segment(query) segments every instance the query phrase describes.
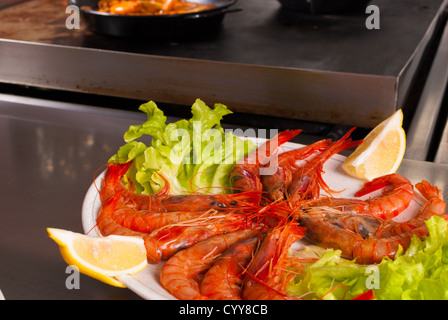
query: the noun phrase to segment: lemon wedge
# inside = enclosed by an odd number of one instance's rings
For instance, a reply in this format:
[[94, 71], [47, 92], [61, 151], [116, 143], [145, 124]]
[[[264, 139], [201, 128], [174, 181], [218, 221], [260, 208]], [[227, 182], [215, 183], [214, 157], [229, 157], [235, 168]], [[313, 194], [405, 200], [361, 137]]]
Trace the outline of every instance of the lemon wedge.
[[405, 153], [406, 145], [406, 137], [404, 129], [402, 128], [403, 116], [402, 110], [400, 109], [376, 126], [365, 138], [363, 142], [357, 147], [353, 153], [346, 158], [341, 167], [349, 174], [355, 177], [367, 180], [371, 180], [380, 176], [396, 172], [402, 161]]
[[47, 228], [48, 235], [58, 244], [62, 256], [67, 264], [76, 266], [80, 272], [110, 285], [121, 287], [127, 287], [116, 278], [123, 275], [134, 274], [144, 269], [147, 265], [147, 257], [143, 239], [136, 237], [132, 237], [112, 235], [105, 237], [93, 237], [61, 229], [51, 228]]

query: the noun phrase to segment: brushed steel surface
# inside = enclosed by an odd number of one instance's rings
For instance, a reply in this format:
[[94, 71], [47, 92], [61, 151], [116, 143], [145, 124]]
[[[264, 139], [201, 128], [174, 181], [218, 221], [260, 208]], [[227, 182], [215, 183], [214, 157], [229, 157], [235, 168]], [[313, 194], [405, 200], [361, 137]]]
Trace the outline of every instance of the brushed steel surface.
[[47, 236], [46, 227], [55, 227], [83, 233], [81, 222], [81, 207], [84, 196], [93, 180], [94, 172], [105, 163], [111, 151], [122, 142], [122, 129], [134, 119], [132, 113], [104, 112], [93, 108], [76, 110], [67, 104], [53, 105], [43, 107], [30, 100], [19, 102], [9, 98], [0, 102], [0, 145], [3, 150], [0, 160], [0, 172], [2, 199], [0, 206], [2, 221], [0, 225], [0, 288], [6, 300], [92, 300], [141, 299], [130, 290], [112, 287], [89, 277], [81, 275], [78, 289], [66, 289], [67, 278], [72, 272], [66, 273], [67, 265], [62, 258], [56, 243]]
[[151, 100], [184, 105], [191, 105], [197, 97], [212, 104], [216, 102], [224, 103], [235, 111], [262, 114], [322, 122], [368, 127], [372, 126], [395, 110], [396, 96], [396, 78], [389, 76], [365, 75], [361, 74], [272, 67], [205, 60], [144, 55], [85, 48], [76, 50], [65, 46], [31, 43], [5, 40], [0, 42], [0, 81], [30, 85], [45, 88], [61, 89], [144, 100]]
[[[366, 30], [365, 24], [366, 15], [335, 16], [291, 15], [280, 10], [279, 2], [272, 0], [247, 0], [238, 4], [244, 11], [226, 16], [222, 32], [214, 38], [157, 42], [102, 37], [86, 31], [84, 25], [81, 30], [66, 30], [65, 25], [66, 14], [63, 2], [51, 0], [30, 0], [25, 3], [1, 10], [0, 39], [0, 82], [148, 100], [153, 100], [189, 106], [198, 97], [211, 103], [220, 102], [227, 104], [236, 111], [295, 118], [321, 122], [373, 127], [401, 106], [405, 99], [424, 51], [433, 34], [440, 15], [448, 1], [438, 0], [423, 4], [416, 0], [385, 1], [381, 0], [371, 1], [381, 8], [381, 30]], [[40, 8], [40, 16], [34, 13]]]

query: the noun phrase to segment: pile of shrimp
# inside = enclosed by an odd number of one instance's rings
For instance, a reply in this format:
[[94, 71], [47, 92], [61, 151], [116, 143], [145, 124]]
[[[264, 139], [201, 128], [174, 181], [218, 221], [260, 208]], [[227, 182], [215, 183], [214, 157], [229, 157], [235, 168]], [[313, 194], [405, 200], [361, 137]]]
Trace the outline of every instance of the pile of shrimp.
[[[355, 194], [355, 198], [337, 198], [329, 195], [333, 192], [323, 179], [323, 165], [335, 154], [358, 145], [363, 141], [352, 141], [350, 135], [354, 128], [337, 141], [327, 139], [293, 150], [280, 153], [280, 146], [299, 134], [301, 130], [284, 131], [260, 146], [232, 168], [228, 177], [235, 191], [229, 194], [170, 195], [168, 182], [159, 193], [151, 195], [136, 194], [133, 188], [123, 186], [122, 179], [132, 163], [120, 164], [109, 163], [101, 186], [100, 195], [102, 203], [97, 219], [97, 227], [101, 235], [106, 236], [111, 234], [141, 237], [144, 241], [149, 264], [163, 263], [159, 281], [165, 289], [178, 299], [279, 300], [300, 299], [287, 294], [287, 286], [291, 279], [304, 270], [306, 264], [314, 262], [317, 258], [290, 256], [290, 247], [297, 241], [301, 239], [322, 247], [341, 250], [343, 257], [364, 264], [379, 263], [385, 256], [393, 259], [400, 246], [406, 250], [413, 235], [422, 238], [428, 235], [425, 221], [435, 214], [446, 218], [446, 207], [441, 190], [425, 181], [415, 184], [416, 188], [427, 201], [411, 220], [397, 223], [393, 218], [408, 208], [414, 196], [414, 187], [409, 180], [398, 174], [391, 174], [369, 181]], [[364, 200], [358, 198], [376, 190], [381, 190], [381, 195]], [[267, 174], [261, 174], [269, 165], [275, 165], [276, 170]]]

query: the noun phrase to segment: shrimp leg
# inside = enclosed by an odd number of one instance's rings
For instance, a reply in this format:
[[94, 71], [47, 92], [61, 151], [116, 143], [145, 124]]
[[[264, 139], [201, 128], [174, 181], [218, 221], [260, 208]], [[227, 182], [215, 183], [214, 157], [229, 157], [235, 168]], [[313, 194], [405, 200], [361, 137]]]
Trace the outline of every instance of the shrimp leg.
[[[413, 187], [410, 181], [401, 175], [394, 173], [377, 178], [364, 184], [363, 188], [356, 192], [354, 196], [358, 197], [363, 196], [379, 189], [384, 188], [381, 195], [367, 199], [367, 200], [343, 198], [324, 197], [312, 200], [306, 202], [307, 206], [317, 208], [321, 207], [333, 210], [338, 210], [342, 213], [362, 214], [369, 215], [385, 220], [389, 220], [396, 216], [406, 209], [410, 204], [414, 195]], [[303, 205], [304, 201], [299, 204]]]

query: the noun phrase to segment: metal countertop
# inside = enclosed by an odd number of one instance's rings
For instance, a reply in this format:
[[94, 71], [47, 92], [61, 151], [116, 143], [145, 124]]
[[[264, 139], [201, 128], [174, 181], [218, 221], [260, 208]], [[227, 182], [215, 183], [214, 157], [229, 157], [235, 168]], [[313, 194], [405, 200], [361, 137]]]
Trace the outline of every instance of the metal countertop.
[[[84, 197], [93, 180], [94, 174], [123, 143], [123, 134], [130, 124], [141, 123], [145, 118], [144, 113], [102, 108], [0, 94], [0, 145], [2, 149], [0, 180], [2, 222], [0, 226], [0, 289], [6, 299], [16, 300], [45, 300], [78, 299], [83, 300], [126, 299], [141, 299], [128, 289], [113, 288], [81, 274], [80, 289], [67, 289], [65, 285], [68, 275], [65, 270], [67, 266], [60, 255], [56, 244], [47, 236], [46, 227], [55, 227], [83, 233], [81, 221], [81, 208]], [[413, 183], [426, 179], [444, 190], [444, 197], [448, 201], [448, 165], [405, 159], [399, 171], [409, 178]], [[175, 121], [175, 117], [168, 120]]]
[[365, 26], [366, 14], [342, 16], [329, 15], [315, 16], [285, 13], [276, 0], [245, 0], [236, 4], [244, 10], [226, 15], [221, 32], [211, 39], [191, 39], [175, 41], [125, 40], [96, 35], [86, 31], [85, 26], [80, 30], [66, 30], [65, 25], [66, 14], [64, 1], [48, 0], [29, 0], [0, 10], [0, 82], [145, 100], [152, 100], [189, 106], [198, 97], [207, 101], [222, 102], [237, 111], [325, 122], [371, 127], [403, 105], [422, 58], [439, 24], [447, 0], [436, 0], [423, 4], [419, 0], [371, 1], [381, 9], [381, 30], [367, 30]]
[[[162, 39], [142, 38], [134, 39], [105, 36], [90, 32], [81, 20], [81, 30], [70, 30], [65, 28], [65, 21], [69, 15], [65, 11], [65, 1], [53, 0], [17, 0], [20, 4], [0, 10], [0, 17], [2, 21], [0, 28], [0, 38], [35, 43], [61, 45], [76, 48], [90, 48], [118, 52], [225, 62], [285, 68], [292, 68], [395, 77], [399, 75], [431, 32], [432, 24], [439, 18], [442, 8], [446, 6], [446, 0], [434, 0], [423, 3], [418, 0], [372, 0], [369, 4], [378, 6], [380, 10], [380, 30], [368, 30], [365, 25], [368, 15], [364, 12], [336, 15], [315, 15], [282, 10], [278, 0], [240, 0], [231, 8], [239, 8], [243, 11], [226, 14], [220, 33], [202, 38], [200, 35], [171, 39]], [[34, 14], [37, 10], [41, 13], [38, 17]]]

